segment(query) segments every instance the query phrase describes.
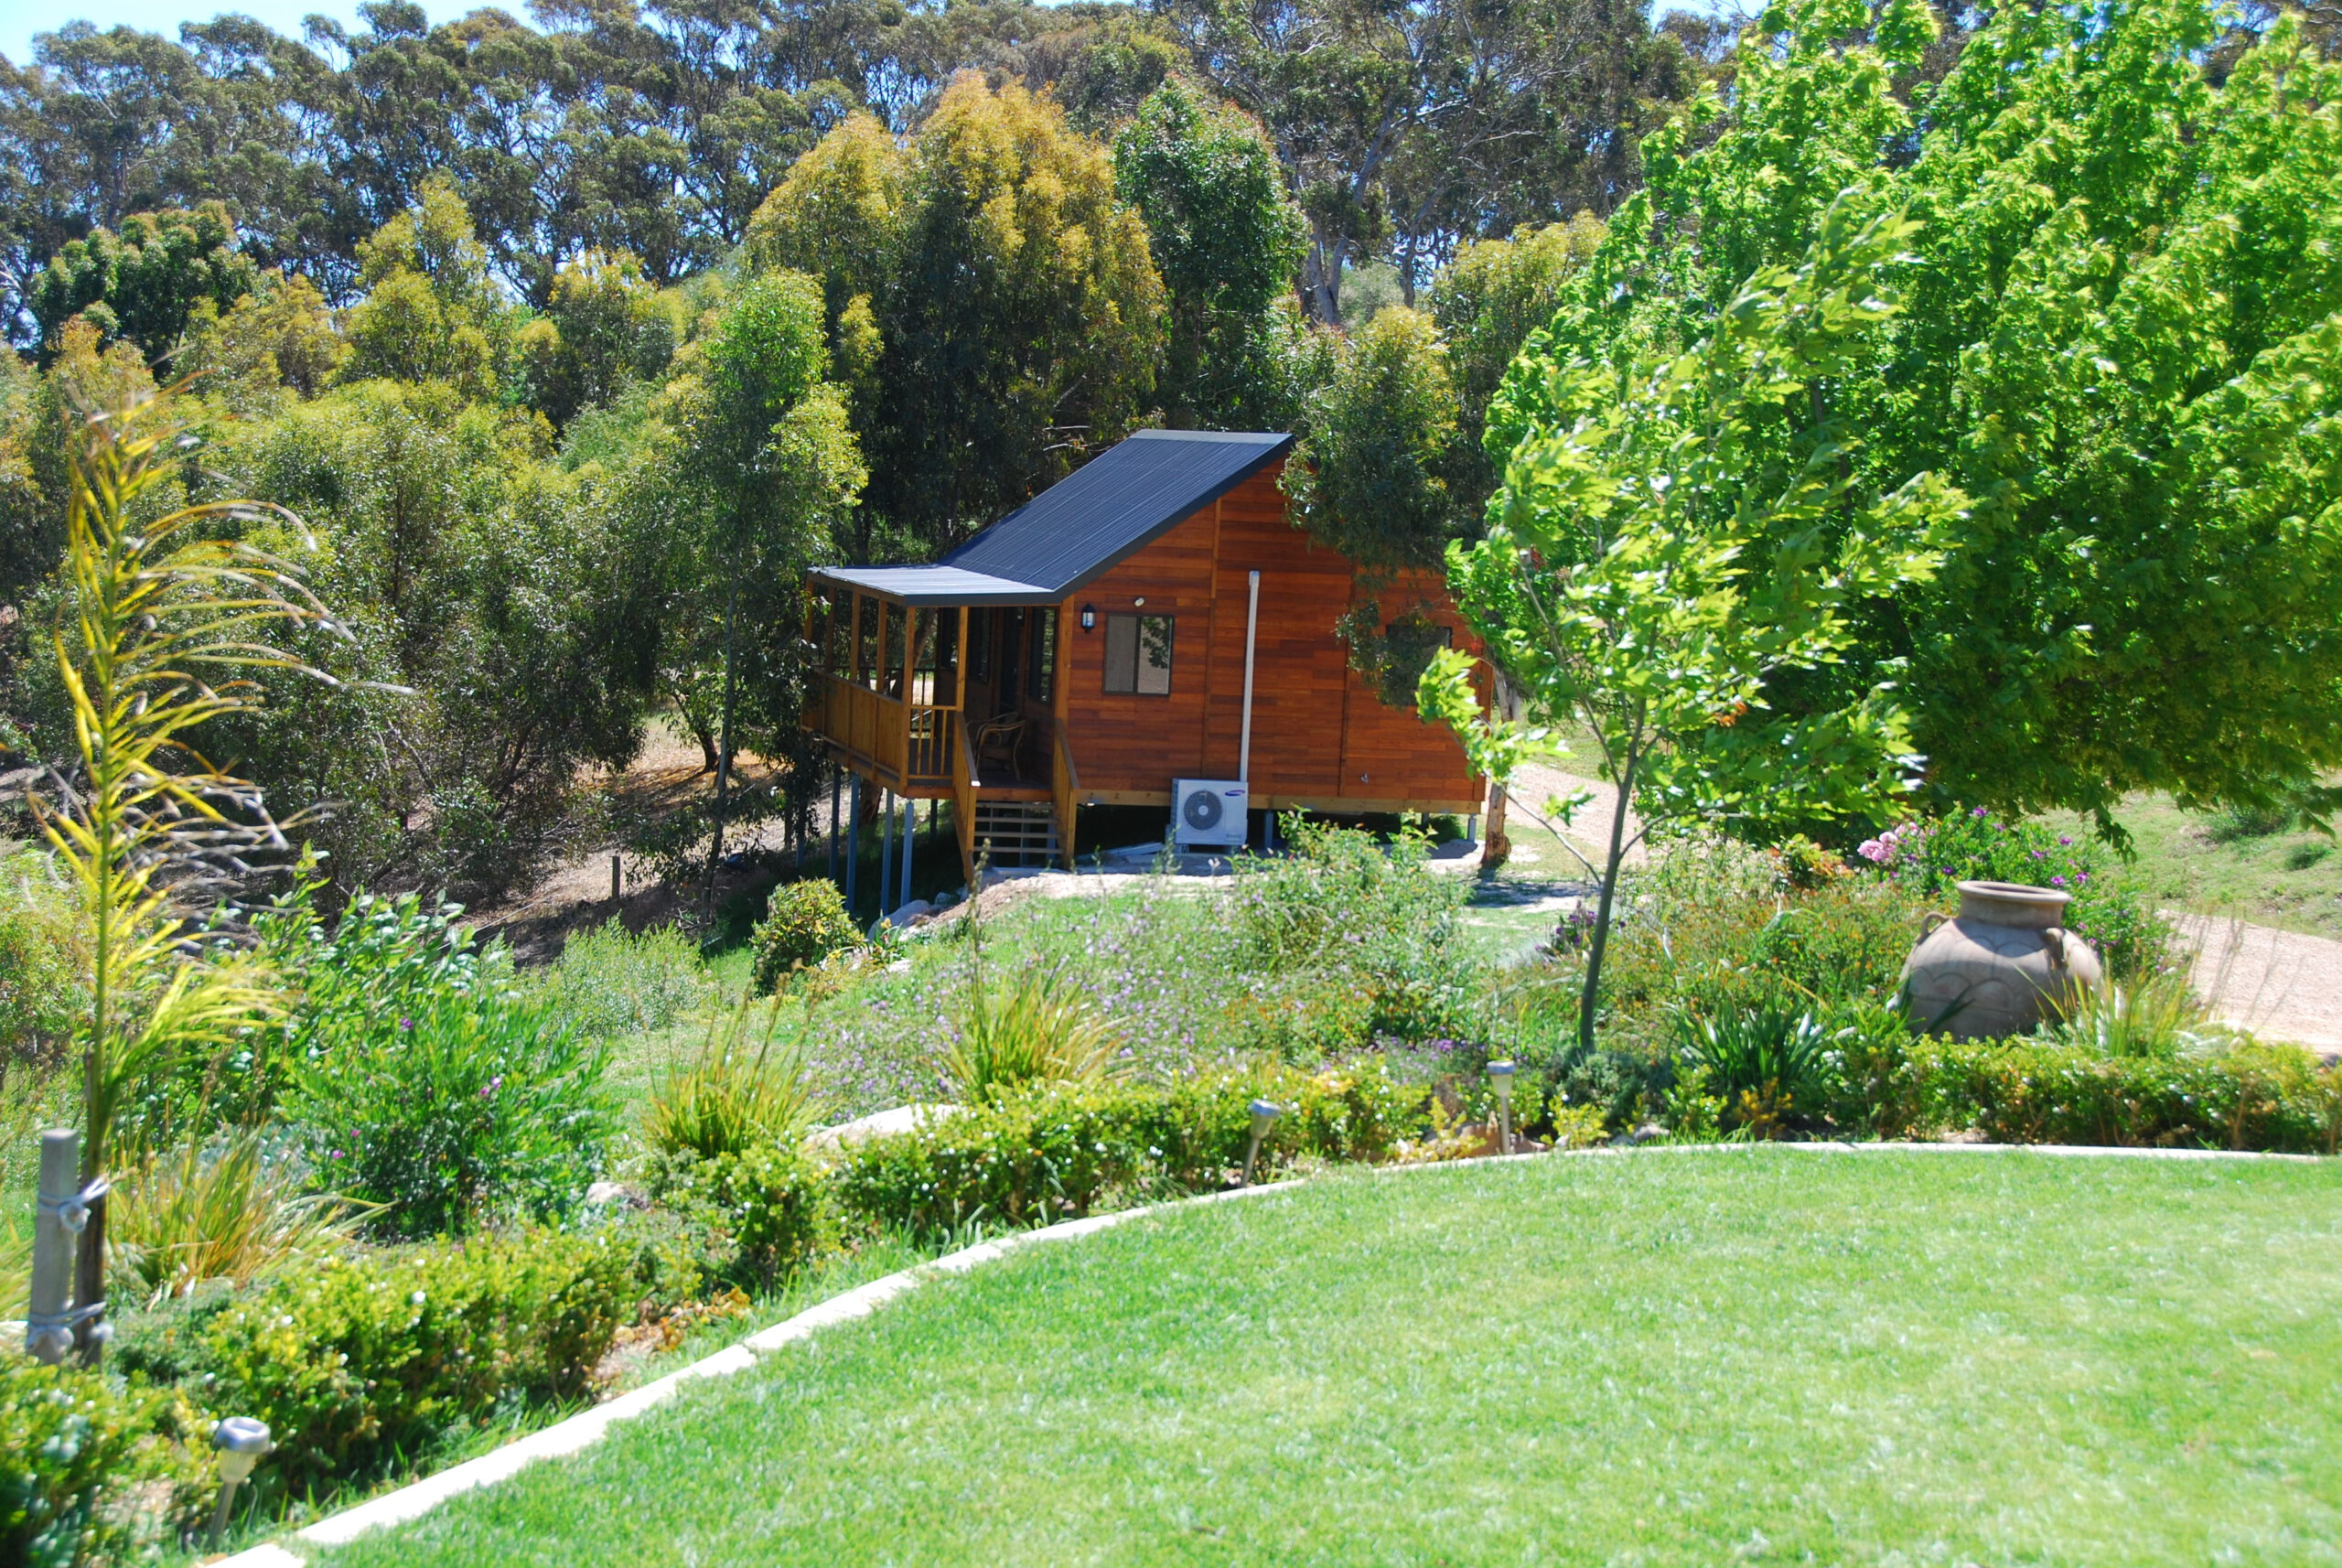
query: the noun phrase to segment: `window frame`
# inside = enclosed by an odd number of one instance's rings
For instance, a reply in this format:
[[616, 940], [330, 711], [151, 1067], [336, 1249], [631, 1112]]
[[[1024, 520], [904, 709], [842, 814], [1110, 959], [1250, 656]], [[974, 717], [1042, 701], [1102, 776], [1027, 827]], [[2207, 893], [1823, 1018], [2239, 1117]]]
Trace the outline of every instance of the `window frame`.
[[[1107, 613], [1101, 686], [1103, 694], [1121, 696], [1167, 697], [1173, 693], [1176, 663], [1176, 615], [1131, 612]], [[1117, 685], [1116, 650], [1118, 622], [1129, 626], [1129, 658], [1128, 684]], [[1161, 625], [1164, 661], [1157, 665], [1146, 653], [1149, 643], [1148, 622]], [[1143, 683], [1144, 673], [1159, 670], [1163, 682], [1158, 690]]]

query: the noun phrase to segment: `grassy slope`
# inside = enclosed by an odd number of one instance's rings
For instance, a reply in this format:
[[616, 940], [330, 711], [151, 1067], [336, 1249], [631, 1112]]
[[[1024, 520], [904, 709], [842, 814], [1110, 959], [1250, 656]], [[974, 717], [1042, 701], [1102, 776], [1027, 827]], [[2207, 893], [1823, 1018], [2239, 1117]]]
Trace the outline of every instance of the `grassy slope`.
[[[2132, 796], [2125, 802], [2119, 820], [2133, 834], [2137, 857], [2133, 869], [2164, 907], [2203, 910], [2260, 924], [2333, 938], [2342, 938], [2342, 849], [2320, 833], [2289, 831], [2218, 843], [2205, 832], [2206, 817], [2180, 811], [2165, 796]], [[2087, 830], [2077, 818], [2052, 819]]]
[[2331, 1166], [1904, 1155], [1817, 1155], [1751, 1148], [1329, 1178], [1294, 1194], [1155, 1219], [948, 1281], [628, 1428], [603, 1446], [328, 1558], [338, 1568], [366, 1564], [1258, 1563], [1715, 1563], [1733, 1559], [2057, 1563], [2342, 1563], [2341, 1212]]

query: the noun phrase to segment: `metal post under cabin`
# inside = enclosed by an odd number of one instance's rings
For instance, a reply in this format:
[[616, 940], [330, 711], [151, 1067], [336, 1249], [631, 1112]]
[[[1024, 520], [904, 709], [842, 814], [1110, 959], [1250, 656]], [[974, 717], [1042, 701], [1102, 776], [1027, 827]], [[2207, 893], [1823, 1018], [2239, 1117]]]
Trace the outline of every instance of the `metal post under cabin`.
[[901, 895], [897, 902], [898, 908], [912, 900], [914, 848], [916, 842], [916, 801], [907, 797], [903, 803], [903, 821], [901, 832], [902, 855]]
[[26, 1343], [27, 1353], [48, 1366], [59, 1363], [74, 1343], [68, 1301], [74, 1267], [76, 1233], [68, 1222], [67, 1208], [78, 1197], [79, 1133], [71, 1129], [49, 1129], [41, 1133], [38, 1202], [36, 1219]]
[[858, 775], [852, 783], [848, 809], [844, 901], [850, 917], [855, 908], [859, 854], [862, 836], [862, 803], [864, 784]]
[[840, 832], [840, 796], [843, 781], [843, 774], [833, 767], [830, 833], [828, 848], [829, 878], [834, 885], [839, 876]]
[[880, 794], [881, 835], [881, 862], [878, 889], [878, 914], [882, 918], [887, 912], [886, 904], [892, 894], [894, 883], [894, 841], [895, 811], [891, 793], [882, 790]]

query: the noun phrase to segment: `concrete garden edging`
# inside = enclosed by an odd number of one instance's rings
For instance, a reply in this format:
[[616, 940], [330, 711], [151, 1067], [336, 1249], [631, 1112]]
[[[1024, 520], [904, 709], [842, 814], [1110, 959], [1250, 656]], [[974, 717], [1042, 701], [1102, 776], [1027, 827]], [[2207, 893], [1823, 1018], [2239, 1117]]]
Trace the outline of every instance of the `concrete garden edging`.
[[[645, 1386], [473, 1459], [326, 1518], [292, 1533], [290, 1541], [321, 1547], [339, 1545], [376, 1529], [411, 1522], [455, 1496], [500, 1482], [539, 1460], [577, 1453], [599, 1441], [613, 1425], [663, 1405], [693, 1379], [727, 1376], [754, 1368], [760, 1359], [828, 1327], [871, 1316], [878, 1306], [935, 1278], [962, 1274], [1026, 1246], [1083, 1237], [1146, 1216], [1297, 1188], [1306, 1178], [1295, 1178], [1114, 1211], [996, 1238], [849, 1289]], [[1646, 1153], [1725, 1153], [1758, 1147], [1854, 1155], [1873, 1151], [2194, 1160], [2325, 1161], [2326, 1156], [2264, 1152], [2081, 1145], [1815, 1141], [1758, 1144], [1654, 1144], [1625, 1148], [1608, 1146], [1362, 1167], [1375, 1176], [1566, 1157], [1619, 1157]], [[274, 1541], [217, 1561], [214, 1568], [304, 1568], [306, 1558]]]

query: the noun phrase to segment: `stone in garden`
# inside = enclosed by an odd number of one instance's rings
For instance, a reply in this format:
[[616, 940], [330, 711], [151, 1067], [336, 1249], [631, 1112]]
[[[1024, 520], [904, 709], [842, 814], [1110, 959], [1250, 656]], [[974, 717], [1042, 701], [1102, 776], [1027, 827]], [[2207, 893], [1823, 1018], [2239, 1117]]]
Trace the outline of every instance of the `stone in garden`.
[[2052, 889], [1997, 882], [1962, 881], [1959, 915], [1948, 918], [1934, 913], [1902, 971], [1911, 1017], [1921, 1028], [1959, 1037], [2001, 1037], [2027, 1032], [2073, 998], [2100, 983], [2102, 972], [2095, 951], [2063, 927], [2069, 895]]
[[831, 1127], [817, 1130], [807, 1137], [805, 1147], [814, 1153], [833, 1154], [873, 1138], [916, 1131], [923, 1126], [958, 1113], [964, 1108], [949, 1102], [913, 1103], [882, 1111]]

